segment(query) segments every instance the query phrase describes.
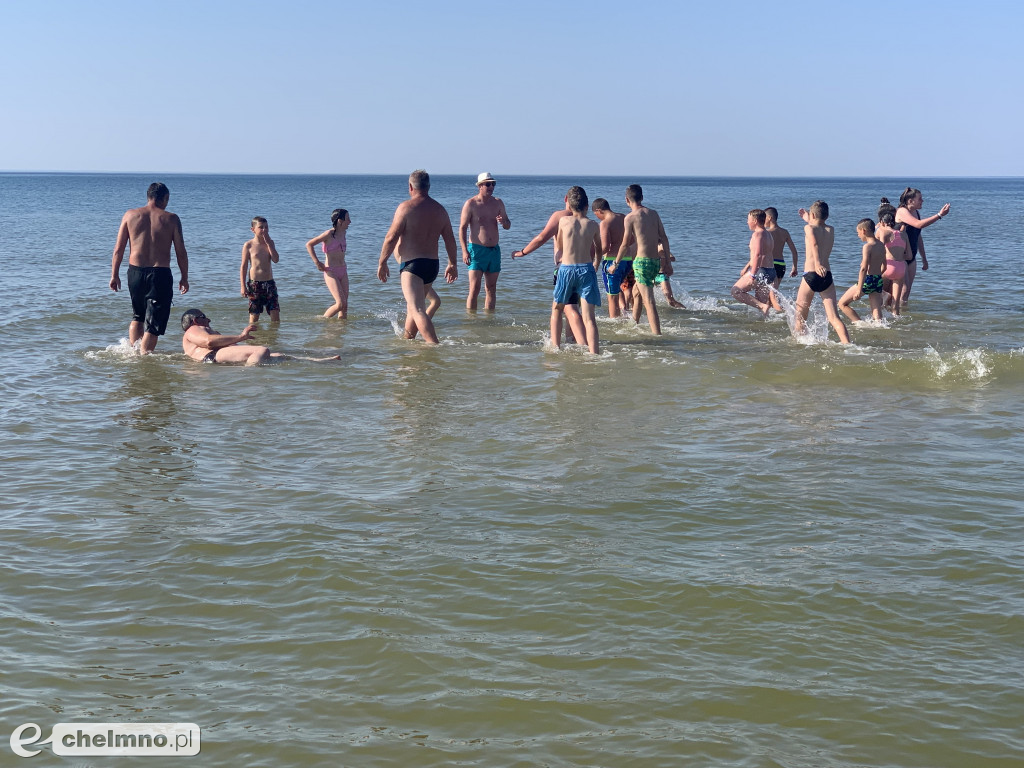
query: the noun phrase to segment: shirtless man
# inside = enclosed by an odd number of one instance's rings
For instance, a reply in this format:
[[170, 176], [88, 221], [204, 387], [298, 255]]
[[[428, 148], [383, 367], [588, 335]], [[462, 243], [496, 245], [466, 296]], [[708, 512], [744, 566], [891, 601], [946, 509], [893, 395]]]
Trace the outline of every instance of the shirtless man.
[[600, 228], [597, 223], [587, 218], [588, 198], [582, 187], [574, 186], [567, 193], [567, 203], [572, 215], [560, 218], [555, 241], [556, 250], [562, 254], [556, 281], [550, 322], [552, 347], [559, 349], [562, 311], [572, 296], [578, 295], [580, 299], [586, 342], [591, 353], [599, 354], [599, 340], [594, 307], [600, 306], [600, 290], [598, 286], [596, 268], [600, 265], [602, 252]]
[[[520, 250], [514, 250], [511, 254], [511, 259], [520, 258], [536, 251], [557, 234], [559, 222], [564, 218], [573, 215], [568, 204], [568, 193], [564, 199], [564, 208], [552, 212], [544, 228], [530, 242], [527, 246]], [[566, 331], [567, 336], [572, 335], [572, 339], [567, 338], [567, 342], [574, 340], [586, 340], [586, 334], [582, 316], [578, 308], [578, 301], [574, 302], [570, 298], [570, 302], [565, 304], [563, 311], [565, 315], [568, 327]], [[554, 254], [555, 277], [557, 283], [557, 271], [561, 261], [561, 254], [556, 243]]]
[[159, 336], [164, 335], [171, 308], [173, 276], [170, 267], [170, 251], [173, 244], [180, 274], [179, 293], [184, 294], [189, 290], [188, 275], [188, 258], [183, 239], [181, 222], [177, 215], [166, 211], [170, 190], [162, 183], [152, 183], [147, 190], [147, 206], [129, 210], [123, 215], [113, 253], [110, 289], [116, 292], [122, 287], [119, 272], [125, 248], [130, 242], [127, 280], [133, 308], [133, 319], [129, 328], [129, 341], [134, 346], [141, 338], [140, 353], [144, 355], [154, 351]]
[[243, 244], [240, 274], [241, 294], [249, 299], [249, 323], [256, 324], [264, 308], [268, 313], [272, 322], [280, 322], [280, 310], [278, 293], [272, 270], [272, 263], [279, 263], [279, 255], [273, 240], [269, 236], [269, 226], [266, 217], [258, 216], [252, 219], [251, 226], [254, 237]]
[[493, 195], [496, 181], [488, 171], [478, 174], [477, 182], [478, 194], [465, 202], [461, 212], [459, 238], [463, 254], [463, 263], [468, 266], [469, 286], [466, 309], [476, 311], [482, 276], [485, 288], [485, 311], [493, 311], [496, 303], [496, 286], [501, 267], [498, 224], [508, 231], [511, 226], [503, 201]]
[[[610, 274], [618, 270], [620, 262], [635, 245], [636, 253], [633, 264], [639, 299], [634, 301], [633, 320], [639, 322], [641, 312], [646, 309], [652, 333], [661, 335], [660, 322], [654, 296], [654, 286], [659, 271], [669, 278], [674, 272], [669, 258], [670, 246], [659, 213], [642, 205], [643, 195], [641, 186], [634, 184], [627, 187], [625, 198], [631, 212], [624, 217], [625, 234], [614, 262], [607, 270]], [[664, 247], [658, 251], [659, 243]]]
[[[789, 232], [777, 224], [778, 213], [775, 207], [764, 208], [766, 215], [765, 229], [772, 235], [774, 248], [773, 257], [773, 265], [776, 275], [773, 286], [777, 291], [786, 272], [786, 263], [784, 255], [785, 246], [789, 246], [792, 256], [792, 270], [789, 277], [795, 277], [798, 273], [798, 255], [797, 250]], [[777, 311], [782, 311], [782, 307], [777, 298], [775, 292], [770, 292], [770, 298], [773, 308]]]
[[632, 273], [631, 263], [635, 248], [626, 257], [628, 265], [612, 273], [607, 272], [618, 252], [625, 234], [624, 214], [613, 212], [607, 200], [603, 198], [598, 198], [593, 202], [592, 210], [599, 221], [603, 256], [601, 271], [608, 298], [609, 310], [609, 318], [619, 318], [625, 306], [629, 303], [623, 293], [623, 280], [627, 273]]
[[416, 170], [409, 176], [408, 191], [410, 199], [397, 207], [392, 223], [383, 244], [377, 273], [380, 282], [386, 282], [391, 273], [387, 261], [393, 252], [400, 265], [401, 285], [407, 304], [407, 315], [405, 325], [405, 337], [411, 339], [418, 331], [428, 344], [437, 344], [438, 340], [431, 318], [426, 311], [426, 296], [439, 272], [438, 239], [443, 238], [449, 262], [445, 272], [446, 283], [453, 283], [457, 279], [456, 242], [449, 215], [442, 205], [429, 196], [430, 178], [425, 170]]
[[816, 293], [820, 293], [829, 322], [843, 344], [849, 344], [850, 340], [846, 327], [838, 315], [836, 293], [829, 262], [834, 242], [834, 227], [825, 224], [829, 214], [829, 207], [824, 201], [818, 200], [811, 205], [810, 211], [801, 208], [798, 213], [805, 222], [805, 245], [804, 272], [798, 291], [796, 303], [795, 331], [798, 335], [803, 333], [810, 306]]
[[[199, 309], [189, 309], [181, 316], [181, 325], [184, 332], [182, 346], [184, 353], [194, 360], [202, 362], [213, 362], [225, 364], [242, 364], [252, 366], [271, 361], [286, 359], [292, 359], [292, 356], [271, 352], [266, 346], [248, 345], [237, 346], [242, 342], [251, 339], [252, 332], [258, 328], [255, 324], [250, 324], [238, 335], [227, 335], [219, 334], [210, 327], [211, 320]], [[330, 360], [340, 360], [340, 355], [322, 358], [295, 358], [318, 362]]]
[[[740, 278], [730, 290], [733, 298], [760, 311], [763, 317], [767, 318], [772, 305], [769, 301], [776, 274], [773, 264], [774, 247], [772, 235], [765, 230], [766, 212], [755, 208], [748, 213], [747, 224], [752, 233], [749, 243], [749, 260], [740, 272]], [[755, 293], [754, 297], [749, 296], [752, 289]]]

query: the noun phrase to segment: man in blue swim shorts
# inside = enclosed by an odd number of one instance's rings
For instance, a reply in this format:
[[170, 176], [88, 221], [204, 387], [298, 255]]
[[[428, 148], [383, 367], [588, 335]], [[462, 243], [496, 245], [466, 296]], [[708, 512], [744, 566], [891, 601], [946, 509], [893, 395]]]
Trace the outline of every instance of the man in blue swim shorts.
[[595, 268], [600, 263], [602, 252], [600, 228], [597, 223], [587, 218], [588, 200], [586, 193], [581, 187], [575, 186], [568, 191], [567, 202], [572, 215], [560, 219], [554, 247], [562, 256], [556, 279], [551, 317], [551, 345], [557, 349], [560, 344], [562, 310], [577, 294], [580, 300], [587, 345], [591, 353], [599, 354], [599, 340], [595, 314], [595, 308], [601, 305], [600, 291]]
[[477, 179], [477, 194], [465, 202], [461, 212], [459, 238], [463, 254], [463, 261], [469, 271], [469, 288], [466, 307], [470, 310], [476, 310], [482, 281], [485, 291], [485, 311], [493, 311], [496, 303], [496, 286], [501, 267], [501, 256], [498, 244], [499, 236], [498, 225], [508, 231], [511, 226], [503, 201], [493, 195], [496, 181], [489, 172], [481, 172]]
[[127, 211], [122, 218], [113, 254], [110, 287], [115, 292], [121, 289], [119, 271], [125, 249], [130, 244], [127, 280], [133, 308], [133, 318], [129, 328], [129, 341], [133, 346], [140, 342], [140, 354], [149, 354], [154, 350], [159, 336], [164, 334], [170, 311], [173, 293], [173, 278], [170, 267], [170, 252], [173, 245], [180, 273], [179, 288], [181, 294], [188, 292], [188, 259], [184, 244], [180, 219], [177, 215], [166, 211], [169, 198], [169, 189], [163, 183], [152, 183], [147, 190], [147, 206]]

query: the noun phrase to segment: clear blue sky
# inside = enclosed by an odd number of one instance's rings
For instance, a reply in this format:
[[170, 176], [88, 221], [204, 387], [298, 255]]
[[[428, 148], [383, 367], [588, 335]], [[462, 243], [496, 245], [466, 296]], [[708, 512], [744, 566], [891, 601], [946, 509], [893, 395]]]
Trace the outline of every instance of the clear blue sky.
[[757, 3], [714, 0], [691, 2], [325, 2], [30, 2], [0, 3], [0, 170], [289, 173], [404, 173], [421, 166], [435, 173], [627, 175], [884, 176], [1024, 175], [1024, 73], [1021, 38], [1024, 5], [1014, 2]]

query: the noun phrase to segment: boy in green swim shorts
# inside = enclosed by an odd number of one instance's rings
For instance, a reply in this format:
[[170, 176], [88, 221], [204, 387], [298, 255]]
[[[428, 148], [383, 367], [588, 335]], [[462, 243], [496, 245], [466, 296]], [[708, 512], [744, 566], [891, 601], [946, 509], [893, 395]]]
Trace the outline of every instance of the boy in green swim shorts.
[[620, 263], [630, 249], [635, 245], [636, 255], [633, 261], [633, 269], [638, 297], [633, 306], [633, 320], [638, 323], [642, 312], [646, 310], [652, 332], [657, 335], [661, 334], [659, 317], [654, 297], [654, 285], [659, 272], [670, 278], [673, 272], [669, 257], [670, 249], [668, 238], [658, 212], [642, 205], [643, 195], [641, 186], [635, 184], [627, 187], [625, 198], [631, 212], [624, 218], [625, 234], [615, 261], [607, 270], [611, 273], [618, 269]]

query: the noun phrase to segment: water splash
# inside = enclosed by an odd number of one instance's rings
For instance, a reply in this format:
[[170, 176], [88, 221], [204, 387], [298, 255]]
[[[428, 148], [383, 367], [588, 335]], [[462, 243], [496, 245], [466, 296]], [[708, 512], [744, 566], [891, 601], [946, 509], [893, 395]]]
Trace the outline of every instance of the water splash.
[[925, 359], [930, 364], [935, 375], [941, 379], [964, 379], [977, 381], [988, 377], [992, 370], [992, 362], [988, 353], [982, 348], [956, 350], [944, 359], [937, 350], [931, 347], [925, 347]]

